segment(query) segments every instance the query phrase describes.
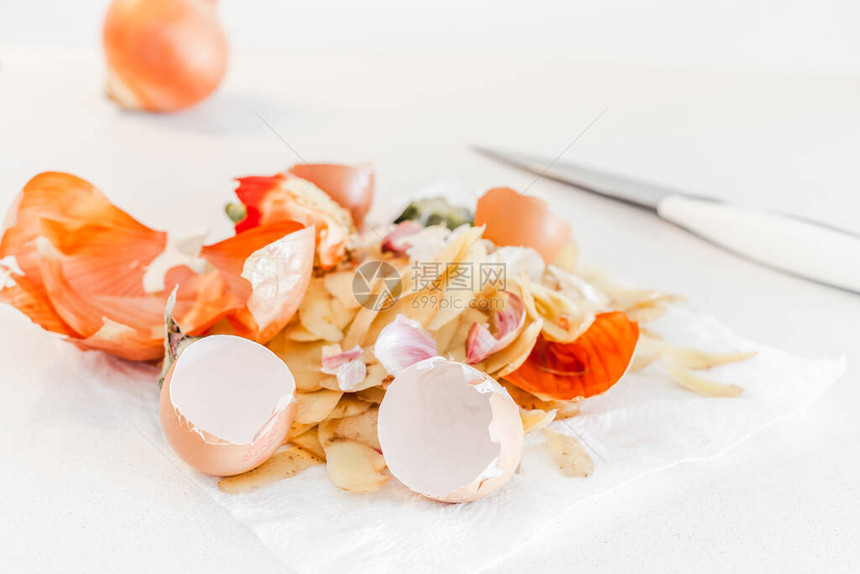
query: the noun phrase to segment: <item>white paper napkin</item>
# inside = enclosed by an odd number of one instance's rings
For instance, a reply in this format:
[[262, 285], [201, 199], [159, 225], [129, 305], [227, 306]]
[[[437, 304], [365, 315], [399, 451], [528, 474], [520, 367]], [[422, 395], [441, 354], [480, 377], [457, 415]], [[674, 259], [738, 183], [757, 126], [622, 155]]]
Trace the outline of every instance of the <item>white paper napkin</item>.
[[96, 393], [188, 473], [199, 486], [251, 528], [283, 563], [299, 573], [355, 571], [378, 572], [478, 572], [511, 555], [531, 536], [537, 536], [551, 518], [570, 511], [581, 502], [648, 473], [683, 462], [714, 457], [782, 417], [815, 401], [845, 370], [845, 358], [835, 361], [806, 359], [738, 337], [713, 318], [676, 307], [650, 327], [670, 341], [713, 351], [758, 350], [757, 356], [745, 362], [717, 368], [707, 373], [710, 378], [740, 385], [746, 390], [737, 398], [706, 398], [677, 386], [655, 366], [627, 376], [605, 394], [585, 401], [579, 416], [552, 424], [557, 431], [577, 435], [588, 445], [595, 463], [594, 474], [587, 478], [566, 478], [557, 470], [538, 432], [528, 436], [521, 469], [500, 491], [478, 502], [455, 505], [435, 503], [412, 494], [392, 478], [377, 494], [353, 494], [334, 488], [321, 465], [253, 493], [231, 496], [218, 491], [217, 479], [195, 472], [173, 455], [162, 436], [157, 415], [157, 388], [154, 369], [126, 363], [97, 353], [82, 354], [78, 364]]

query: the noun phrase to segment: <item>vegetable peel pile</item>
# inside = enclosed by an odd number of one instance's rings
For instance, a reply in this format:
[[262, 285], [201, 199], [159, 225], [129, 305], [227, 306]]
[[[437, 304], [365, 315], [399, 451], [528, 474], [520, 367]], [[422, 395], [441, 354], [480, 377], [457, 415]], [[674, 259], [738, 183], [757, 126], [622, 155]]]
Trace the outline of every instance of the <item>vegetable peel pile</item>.
[[582, 478], [596, 472], [586, 446], [550, 425], [578, 414], [581, 403], [612, 388], [629, 372], [655, 365], [682, 387], [709, 397], [737, 397], [742, 388], [706, 378], [701, 371], [752, 357], [748, 352], [713, 353], [669, 343], [643, 325], [659, 317], [678, 296], [618, 286], [602, 274], [579, 272], [569, 224], [551, 212], [544, 202], [506, 188], [491, 189], [478, 201], [475, 212], [434, 197], [412, 203], [394, 223], [372, 229], [363, 224], [373, 195], [374, 175], [371, 166], [297, 165], [280, 174], [238, 179], [238, 202], [227, 207], [236, 235], [206, 246], [201, 235], [178, 240], [137, 221], [114, 205], [90, 183], [67, 173], [45, 172], [28, 181], [8, 213], [0, 242], [0, 301], [13, 305], [35, 323], [86, 350], [97, 350], [138, 361], [164, 360], [160, 415], [166, 438], [181, 458], [200, 471], [219, 476], [222, 491], [238, 494], [258, 489], [323, 463], [334, 485], [350, 492], [376, 492], [393, 477], [418, 494], [444, 502], [474, 501], [503, 487], [520, 466], [525, 434], [541, 432], [550, 455], [563, 475]]

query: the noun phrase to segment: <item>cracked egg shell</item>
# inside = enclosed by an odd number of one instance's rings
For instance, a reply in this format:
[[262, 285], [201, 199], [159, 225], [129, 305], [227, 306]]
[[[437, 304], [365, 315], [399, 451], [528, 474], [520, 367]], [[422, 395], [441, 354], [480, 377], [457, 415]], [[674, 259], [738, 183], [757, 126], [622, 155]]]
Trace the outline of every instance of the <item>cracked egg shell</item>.
[[178, 456], [191, 466], [204, 473], [219, 476], [235, 475], [255, 468], [269, 458], [284, 440], [296, 412], [295, 381], [287, 365], [266, 347], [247, 339], [230, 335], [214, 335], [197, 340], [184, 349], [166, 375], [159, 399], [160, 418], [165, 438]]
[[389, 386], [380, 406], [378, 421], [378, 435], [382, 452], [391, 473], [408, 488], [429, 498], [444, 502], [468, 502], [487, 496], [498, 489], [513, 475], [522, 457], [524, 434], [518, 408], [505, 389], [488, 375], [470, 366], [437, 356], [419, 362], [402, 371]]

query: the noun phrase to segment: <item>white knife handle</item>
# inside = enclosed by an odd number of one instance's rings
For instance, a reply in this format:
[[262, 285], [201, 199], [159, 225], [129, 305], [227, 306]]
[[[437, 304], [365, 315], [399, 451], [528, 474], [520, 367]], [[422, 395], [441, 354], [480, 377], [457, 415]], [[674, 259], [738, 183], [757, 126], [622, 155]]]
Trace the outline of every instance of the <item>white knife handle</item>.
[[716, 244], [761, 263], [797, 275], [860, 293], [860, 237], [789, 216], [776, 213], [743, 208], [711, 200], [671, 194], [659, 203], [657, 211], [660, 216]]

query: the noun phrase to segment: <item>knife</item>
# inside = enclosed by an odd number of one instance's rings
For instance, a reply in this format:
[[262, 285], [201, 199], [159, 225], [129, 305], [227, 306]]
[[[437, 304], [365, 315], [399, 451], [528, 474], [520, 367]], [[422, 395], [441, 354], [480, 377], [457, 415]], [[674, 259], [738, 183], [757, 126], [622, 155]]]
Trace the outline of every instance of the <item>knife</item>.
[[543, 177], [645, 209], [731, 252], [769, 267], [800, 277], [860, 294], [860, 236], [818, 223], [781, 213], [738, 206], [715, 199], [690, 194], [569, 163], [553, 162], [523, 154], [503, 152], [478, 146], [474, 150], [487, 157]]

